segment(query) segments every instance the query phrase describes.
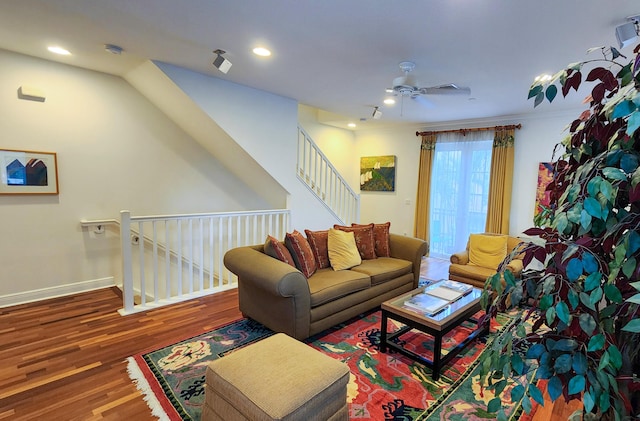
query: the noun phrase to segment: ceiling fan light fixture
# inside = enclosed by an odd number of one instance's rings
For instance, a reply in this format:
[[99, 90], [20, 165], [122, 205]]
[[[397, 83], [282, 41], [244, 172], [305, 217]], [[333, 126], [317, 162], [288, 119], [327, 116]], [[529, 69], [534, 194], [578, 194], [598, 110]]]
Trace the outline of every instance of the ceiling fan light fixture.
[[378, 109], [380, 108], [376, 106], [375, 108], [374, 106], [374, 110], [372, 114], [372, 118], [377, 120], [381, 118], [382, 116], [382, 112]]
[[219, 70], [224, 74], [228, 73], [228, 72], [232, 65], [232, 63], [221, 55], [226, 53], [226, 51], [219, 49], [217, 49], [213, 51], [216, 56], [213, 61], [212, 64]]
[[392, 105], [396, 103], [396, 100], [392, 98], [385, 98], [383, 102], [387, 105]]

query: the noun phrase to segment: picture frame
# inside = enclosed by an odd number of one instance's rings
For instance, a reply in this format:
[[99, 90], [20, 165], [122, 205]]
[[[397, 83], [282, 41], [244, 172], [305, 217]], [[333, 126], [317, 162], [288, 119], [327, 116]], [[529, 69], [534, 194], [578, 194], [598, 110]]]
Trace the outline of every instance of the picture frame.
[[57, 155], [53, 152], [49, 152], [22, 150], [0, 149], [0, 195], [30, 195], [34, 194], [45, 195], [59, 195], [57, 161]]
[[391, 192], [395, 191], [396, 155], [384, 155], [378, 156], [361, 157], [360, 162], [360, 191]]

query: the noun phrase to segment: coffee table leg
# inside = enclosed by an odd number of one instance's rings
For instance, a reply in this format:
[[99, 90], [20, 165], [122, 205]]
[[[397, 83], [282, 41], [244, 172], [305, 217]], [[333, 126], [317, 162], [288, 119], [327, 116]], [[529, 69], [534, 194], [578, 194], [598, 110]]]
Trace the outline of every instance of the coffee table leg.
[[381, 328], [380, 337], [380, 351], [382, 352], [386, 352], [387, 336], [387, 323], [388, 317], [386, 311], [382, 310]]
[[433, 367], [433, 372], [432, 377], [434, 381], [439, 379], [440, 372], [442, 340], [442, 336], [438, 334], [439, 335], [434, 335], [434, 344]]

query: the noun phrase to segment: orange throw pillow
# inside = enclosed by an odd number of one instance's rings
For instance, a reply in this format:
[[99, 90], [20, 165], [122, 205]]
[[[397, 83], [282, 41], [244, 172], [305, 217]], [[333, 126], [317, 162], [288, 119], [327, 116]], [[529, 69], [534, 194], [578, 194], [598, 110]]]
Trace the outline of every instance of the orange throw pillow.
[[358, 227], [353, 227], [334, 225], [334, 229], [336, 229], [348, 232], [353, 232], [355, 237], [356, 245], [362, 259], [365, 260], [376, 259], [375, 246], [373, 231], [374, 223]]
[[[374, 224], [373, 230], [375, 246], [375, 253], [377, 257], [390, 257], [390, 222], [379, 224]], [[367, 225], [352, 223], [352, 227], [365, 227], [369, 225]]]
[[305, 233], [309, 244], [313, 252], [315, 260], [316, 260], [317, 268], [320, 269], [331, 267], [328, 251], [328, 230], [320, 231], [311, 231], [305, 229]]
[[294, 229], [293, 233], [287, 233], [285, 237], [285, 245], [292, 255], [296, 268], [301, 271], [306, 278], [308, 278], [316, 272], [317, 268], [316, 262], [309, 244], [305, 237], [301, 233]]
[[285, 245], [269, 234], [264, 245], [265, 254], [277, 259], [290, 265], [295, 267], [295, 263], [291, 254]]

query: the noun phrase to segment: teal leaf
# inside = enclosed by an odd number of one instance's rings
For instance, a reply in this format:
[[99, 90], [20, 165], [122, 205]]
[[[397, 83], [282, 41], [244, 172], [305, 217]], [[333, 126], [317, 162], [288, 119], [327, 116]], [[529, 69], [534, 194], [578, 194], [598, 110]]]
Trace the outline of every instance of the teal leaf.
[[552, 402], [556, 400], [562, 393], [562, 386], [563, 388], [562, 382], [560, 378], [556, 376], [553, 376], [549, 381], [547, 385], [547, 390], [549, 394], [549, 396]]
[[595, 403], [593, 397], [589, 391], [588, 391], [583, 394], [583, 400], [584, 408], [587, 413], [591, 412], [594, 407]]
[[529, 398], [524, 398], [522, 401], [522, 405], [524, 410], [526, 414], [530, 414], [531, 410], [532, 410], [532, 406], [531, 402]]
[[532, 86], [528, 94], [528, 99], [530, 99], [536, 96], [541, 92], [542, 92], [543, 87], [541, 85], [537, 84], [537, 85]]
[[627, 127], [626, 134], [631, 137], [631, 135], [632, 137], [640, 125], [640, 113], [636, 109], [630, 116], [627, 122]]
[[571, 320], [571, 316], [567, 305], [565, 302], [559, 302], [556, 306], [556, 313], [559, 319], [563, 321], [566, 325], [569, 325]]
[[621, 117], [625, 117], [635, 111], [636, 107], [634, 103], [629, 100], [625, 100], [627, 101], [623, 101], [616, 105], [612, 114], [612, 119], [620, 118]]
[[585, 388], [586, 383], [585, 378], [583, 375], [576, 375], [569, 380], [568, 387], [568, 392], [570, 395], [573, 394], [577, 394], [583, 392]]
[[576, 374], [585, 374], [587, 369], [587, 361], [586, 356], [581, 352], [577, 353], [573, 355], [572, 367]]
[[546, 350], [544, 345], [539, 343], [532, 345], [527, 351], [526, 356], [527, 359], [539, 359], [541, 356], [545, 351]]
[[546, 90], [545, 95], [548, 101], [551, 103], [556, 96], [558, 91], [556, 86], [554, 85], [549, 85]]
[[610, 405], [610, 396], [608, 390], [605, 389], [600, 396], [599, 401], [599, 409], [604, 413], [609, 409]]
[[529, 394], [535, 401], [541, 405], [544, 405], [544, 401], [542, 393], [536, 385], [532, 383], [533, 384], [529, 384], [528, 390]]
[[638, 166], [638, 157], [632, 154], [625, 154], [622, 158], [620, 162], [620, 166], [625, 173], [630, 174], [631, 174], [635, 171]]
[[578, 344], [576, 340], [572, 339], [561, 339], [554, 343], [552, 347], [553, 352], [554, 351], [562, 351], [564, 352], [573, 351], [577, 348]]
[[556, 312], [554, 307], [549, 307], [546, 312], [545, 314], [546, 320], [546, 322], [548, 326], [552, 325], [555, 320], [556, 316]]
[[638, 293], [634, 295], [626, 300], [626, 301], [637, 304], [640, 304], [640, 293]]
[[636, 269], [637, 265], [637, 262], [635, 257], [630, 257], [624, 264], [622, 268], [623, 273], [629, 278], [631, 278]]
[[502, 402], [500, 398], [498, 397], [497, 397], [490, 400], [487, 406], [487, 411], [491, 413], [494, 413], [498, 411], [502, 406]]
[[545, 97], [544, 93], [542, 92], [541, 92], [537, 94], [534, 101], [534, 108], [541, 104], [543, 101]]
[[600, 204], [596, 199], [592, 197], [588, 197], [584, 202], [584, 208], [592, 217], [601, 218], [602, 214], [602, 208]]
[[611, 302], [616, 303], [622, 303], [623, 299], [622, 300], [622, 295], [618, 288], [614, 285], [612, 284], [608, 284], [604, 286], [604, 291], [605, 295]]
[[635, 231], [630, 231], [627, 241], [628, 241], [627, 250], [627, 252], [629, 256], [633, 254], [638, 250], [640, 249], [640, 235], [637, 231], [633, 230]]
[[[603, 175], [609, 179], [625, 181], [627, 178], [625, 172], [618, 168], [612, 167], [607, 167], [602, 170]], [[640, 115], [640, 113], [633, 113], [636, 114]], [[640, 121], [640, 116], [639, 119]], [[586, 208], [586, 203], [585, 206]]]
[[539, 306], [540, 310], [545, 311], [550, 307], [553, 305], [553, 296], [549, 295], [544, 295], [541, 299], [539, 303]]
[[595, 321], [591, 315], [587, 313], [584, 313], [579, 316], [579, 323], [583, 331], [589, 336], [592, 334], [596, 326], [596, 322]]
[[640, 333], [640, 319], [634, 319], [630, 321], [621, 329], [624, 331], [632, 332], [636, 333]]
[[590, 253], [584, 253], [582, 257], [582, 262], [584, 270], [587, 274], [595, 272], [598, 270], [598, 263], [595, 257]]
[[582, 275], [583, 269], [583, 265], [582, 261], [578, 258], [572, 258], [569, 262], [566, 269], [567, 275], [570, 281], [574, 281], [578, 279], [578, 277]]
[[608, 347], [607, 351], [609, 354], [610, 358], [610, 362], [613, 367], [618, 370], [622, 367], [622, 355], [618, 348], [614, 345], [612, 344]]
[[555, 359], [554, 365], [554, 369], [556, 373], [561, 374], [567, 373], [571, 370], [572, 366], [572, 358], [570, 354], [562, 354]]
[[588, 292], [594, 289], [599, 286], [602, 279], [602, 274], [599, 272], [593, 272], [585, 279], [584, 288], [585, 292]]
[[577, 293], [572, 289], [570, 289], [568, 293], [568, 299], [572, 309], [574, 310], [578, 307], [579, 303], [579, 297]]
[[592, 304], [595, 305], [601, 301], [603, 294], [603, 289], [599, 287], [598, 287], [591, 292], [590, 297], [589, 299]]
[[511, 391], [511, 400], [512, 402], [516, 402], [521, 399], [524, 395], [525, 389], [522, 385], [518, 384]]
[[524, 371], [524, 363], [521, 357], [516, 353], [514, 353], [511, 358], [511, 365], [513, 369], [518, 375], [522, 375]]
[[583, 229], [588, 230], [592, 222], [592, 217], [584, 208], [581, 212], [580, 217], [580, 225], [581, 225]]
[[605, 338], [603, 334], [599, 334], [597, 335], [592, 337], [589, 341], [588, 346], [588, 350], [589, 352], [598, 351], [602, 349], [604, 345], [605, 341]]
[[591, 303], [589, 295], [583, 292], [582, 291], [579, 295], [581, 303], [590, 309], [595, 311], [595, 307], [593, 303]]
[[565, 213], [557, 213], [554, 220], [554, 225], [558, 232], [563, 233], [567, 227], [568, 225], [568, 221], [567, 217]]

